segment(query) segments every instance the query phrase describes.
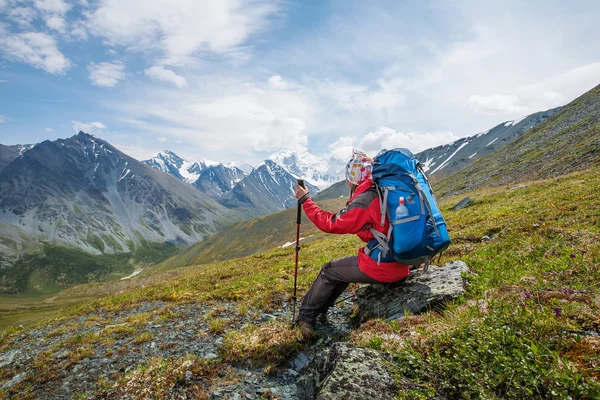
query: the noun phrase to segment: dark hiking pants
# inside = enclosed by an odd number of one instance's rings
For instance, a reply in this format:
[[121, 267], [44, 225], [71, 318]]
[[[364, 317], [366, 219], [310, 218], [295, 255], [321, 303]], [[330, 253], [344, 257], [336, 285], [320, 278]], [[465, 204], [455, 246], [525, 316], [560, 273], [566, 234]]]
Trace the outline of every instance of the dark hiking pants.
[[351, 256], [333, 260], [325, 264], [309, 290], [304, 297], [302, 303], [299, 313], [298, 320], [307, 322], [313, 326], [316, 321], [316, 317], [321, 313], [327, 312], [328, 308], [334, 305], [335, 301], [344, 291], [347, 287], [349, 283], [380, 283], [380, 282], [366, 275], [358, 268], [358, 256]]

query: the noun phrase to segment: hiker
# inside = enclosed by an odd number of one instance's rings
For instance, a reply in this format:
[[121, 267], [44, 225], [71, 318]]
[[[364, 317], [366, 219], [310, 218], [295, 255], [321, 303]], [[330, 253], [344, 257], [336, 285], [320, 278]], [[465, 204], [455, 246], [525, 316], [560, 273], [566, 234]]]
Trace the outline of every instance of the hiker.
[[[309, 195], [309, 191], [300, 185], [296, 186], [296, 197], [301, 204], [306, 215], [322, 232], [338, 234], [357, 234], [365, 244], [374, 239], [371, 228], [384, 234], [388, 233], [389, 225], [386, 217], [385, 225], [381, 226], [380, 199], [371, 177], [372, 161], [365, 153], [355, 150], [351, 159], [346, 166], [345, 177], [350, 190], [350, 198], [345, 208], [335, 214], [324, 211], [313, 202]], [[326, 323], [328, 310], [347, 287], [349, 283], [391, 283], [401, 280], [409, 275], [409, 266], [400, 264], [393, 261], [387, 262], [371, 258], [362, 246], [358, 251], [358, 255], [345, 257], [333, 260], [325, 264], [309, 290], [304, 297], [296, 322], [313, 326], [318, 322]]]

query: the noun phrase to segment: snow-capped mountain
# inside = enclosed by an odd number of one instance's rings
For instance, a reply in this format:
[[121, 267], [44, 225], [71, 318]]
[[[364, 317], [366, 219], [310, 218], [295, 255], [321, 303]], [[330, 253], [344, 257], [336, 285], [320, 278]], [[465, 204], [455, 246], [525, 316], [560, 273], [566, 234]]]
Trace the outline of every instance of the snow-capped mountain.
[[190, 162], [171, 151], [167, 150], [162, 150], [149, 159], [141, 162], [154, 168], [169, 174], [185, 182], [192, 184], [198, 181], [204, 171], [212, 167], [222, 166], [231, 170], [227, 174], [236, 175], [240, 169], [245, 176], [253, 170], [250, 165], [243, 162], [235, 162], [224, 164], [206, 159], [202, 159], [195, 162]]
[[336, 165], [332, 165], [332, 161], [321, 158], [307, 151], [299, 153], [289, 150], [283, 150], [269, 157], [269, 159], [279, 165], [296, 178], [305, 179], [313, 184], [321, 190], [326, 188], [344, 178], [339, 172], [333, 173], [330, 171], [341, 171]]
[[[296, 204], [295, 192], [297, 182], [296, 178], [279, 165], [270, 160], [266, 160], [251, 171], [250, 174], [236, 184], [230, 192], [223, 196], [221, 203], [230, 208], [232, 208], [244, 210], [244, 216], [251, 217], [263, 215], [282, 210]], [[308, 182], [304, 182], [312, 193], [318, 192], [318, 188]]]
[[0, 171], [4, 169], [5, 167], [17, 158], [23, 155], [27, 151], [35, 146], [35, 144], [20, 145], [22, 144], [8, 146], [0, 144]]
[[200, 172], [197, 180], [193, 184], [194, 187], [213, 198], [217, 200], [233, 189], [233, 187], [247, 175], [240, 169], [236, 167], [231, 167], [218, 163], [218, 164], [205, 167]]
[[20, 235], [25, 234], [29, 238], [35, 237], [42, 241], [72, 245], [92, 253], [111, 253], [131, 251], [146, 242], [164, 242], [169, 241], [193, 243], [231, 223], [233, 213], [191, 186], [158, 171], [126, 155], [102, 139], [82, 132], [68, 139], [42, 142], [17, 158], [0, 172], [0, 236], [3, 254], [21, 251]]
[[425, 150], [415, 155], [423, 164], [425, 172], [429, 175], [439, 178], [443, 178], [463, 168], [479, 158], [484, 157], [496, 151], [520, 137], [524, 132], [544, 121], [560, 110], [559, 107], [545, 111], [535, 113], [513, 121], [504, 122], [489, 130], [470, 137], [462, 138], [452, 143]]
[[152, 159], [141, 161], [147, 165], [176, 177], [177, 178], [186, 182], [191, 183], [197, 179], [201, 171], [206, 167], [206, 163], [201, 163], [197, 162], [193, 163], [188, 161], [174, 153], [168, 150], [162, 150], [150, 158]]
[[235, 162], [230, 162], [224, 165], [229, 168], [236, 168], [242, 171], [245, 175], [249, 175], [252, 171], [255, 168], [249, 164], [242, 161], [233, 161]]

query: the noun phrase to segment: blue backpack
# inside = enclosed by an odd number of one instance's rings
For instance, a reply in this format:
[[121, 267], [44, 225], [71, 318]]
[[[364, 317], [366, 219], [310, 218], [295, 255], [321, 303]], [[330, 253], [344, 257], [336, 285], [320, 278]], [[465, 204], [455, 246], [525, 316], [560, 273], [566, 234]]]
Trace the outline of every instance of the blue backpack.
[[[432, 258], [450, 245], [450, 239], [444, 219], [436, 203], [433, 191], [424, 172], [420, 163], [408, 149], [395, 149], [381, 151], [373, 160], [372, 177], [380, 197], [381, 209], [381, 226], [384, 226], [386, 215], [391, 227], [386, 235], [371, 228], [371, 232], [375, 238], [368, 242], [365, 250], [370, 257], [380, 262], [395, 261], [399, 263], [414, 266], [418, 266], [422, 264], [427, 268]], [[398, 210], [402, 202], [406, 208]]]

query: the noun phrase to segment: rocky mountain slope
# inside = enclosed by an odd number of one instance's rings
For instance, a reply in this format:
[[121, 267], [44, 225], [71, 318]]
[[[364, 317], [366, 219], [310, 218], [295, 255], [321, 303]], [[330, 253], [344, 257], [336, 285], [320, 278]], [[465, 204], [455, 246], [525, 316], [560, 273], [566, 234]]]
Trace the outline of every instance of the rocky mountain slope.
[[16, 145], [8, 146], [0, 144], [0, 172], [9, 164], [25, 152], [35, 146], [31, 144], [29, 145]]
[[[297, 179], [276, 163], [270, 160], [267, 160], [252, 171], [249, 175], [235, 185], [231, 191], [223, 196], [220, 202], [227, 207], [238, 210], [248, 217], [253, 217], [268, 214], [279, 211], [294, 205], [296, 201], [295, 194]], [[307, 187], [314, 193], [318, 192], [318, 188], [314, 186], [310, 183], [306, 182]]]
[[437, 194], [444, 197], [473, 190], [481, 186], [498, 186], [539, 179], [554, 177], [600, 164], [600, 87], [599, 85], [562, 108], [546, 120], [527, 131], [510, 144], [484, 158], [478, 160], [436, 185]]
[[425, 150], [415, 155], [423, 164], [425, 172], [436, 181], [448, 176], [470, 164], [478, 159], [486, 156], [500, 149], [515, 140], [525, 132], [535, 126], [543, 122], [560, 110], [560, 107], [529, 115], [517, 120], [504, 122], [489, 130], [470, 137], [462, 138], [452, 143]]
[[218, 164], [205, 167], [199, 173], [197, 179], [193, 182], [193, 186], [205, 194], [216, 200], [218, 200], [231, 191], [236, 184], [245, 178], [247, 174], [239, 168], [233, 166], [229, 167], [222, 164]]
[[20, 252], [20, 233], [40, 236], [44, 241], [74, 246], [94, 254], [132, 251], [144, 242], [195, 242], [216, 231], [232, 221], [233, 213], [189, 185], [133, 159], [99, 138], [81, 132], [69, 139], [43, 142], [23, 154], [0, 172], [0, 221], [5, 229], [14, 228], [14, 235], [4, 231], [3, 240], [14, 241], [14, 253]]

